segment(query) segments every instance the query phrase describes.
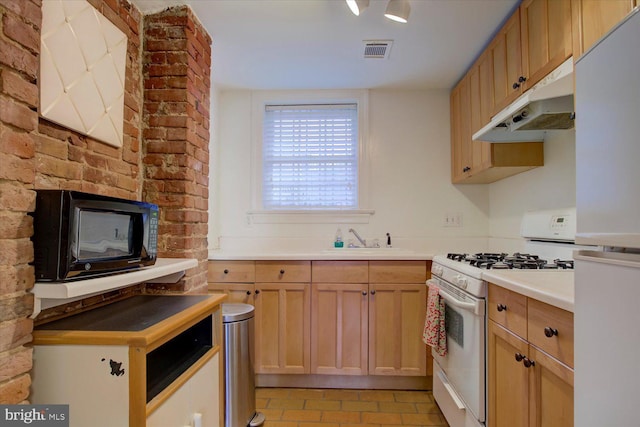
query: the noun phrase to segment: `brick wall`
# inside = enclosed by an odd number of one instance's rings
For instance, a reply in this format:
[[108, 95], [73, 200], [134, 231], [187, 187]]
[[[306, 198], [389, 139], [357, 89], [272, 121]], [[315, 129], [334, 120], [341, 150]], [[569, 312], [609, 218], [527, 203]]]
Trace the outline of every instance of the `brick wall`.
[[146, 291], [184, 291], [189, 292], [206, 291], [209, 152], [209, 125], [211, 40], [188, 7], [176, 7], [145, 17], [144, 34], [144, 124], [145, 153], [143, 161], [145, 166], [144, 195], [147, 200], [152, 200], [160, 206], [158, 254], [163, 257], [185, 257], [199, 259], [199, 266], [189, 271], [185, 279], [174, 285], [148, 285]]
[[29, 372], [32, 366], [32, 350], [24, 345], [30, 342], [33, 323], [28, 317], [32, 311], [33, 300], [28, 291], [34, 284], [34, 272], [29, 263], [33, 258], [33, 250], [30, 239], [33, 229], [32, 222], [27, 213], [34, 209], [36, 194], [32, 191], [35, 180], [35, 156], [36, 144], [34, 134], [38, 126], [38, 115], [36, 111], [38, 96], [37, 80], [39, 57], [39, 31], [41, 23], [41, 13], [39, 1], [22, 1], [0, 0], [0, 238], [0, 403], [17, 403], [28, 399], [30, 381]]
[[[201, 264], [177, 286], [168, 288], [149, 287], [151, 292], [205, 290], [206, 286], [209, 111], [210, 40], [189, 9], [170, 10], [155, 16], [156, 34], [161, 34], [163, 25], [167, 25], [167, 39], [181, 39], [164, 50], [159, 42], [144, 54], [146, 78], [143, 85], [142, 16], [127, 0], [89, 0], [89, 2], [128, 36], [125, 90], [124, 147], [114, 148], [38, 117], [39, 40], [42, 17], [40, 0], [0, 0], [0, 404], [26, 402], [29, 395], [32, 349], [27, 345], [32, 339], [33, 321], [29, 317], [33, 310], [33, 299], [29, 291], [34, 285], [33, 250], [30, 238], [34, 229], [29, 214], [35, 207], [35, 188], [59, 188], [91, 192], [158, 203], [163, 214], [160, 256], [198, 258]], [[146, 290], [143, 284], [110, 292], [44, 311], [38, 316], [37, 323], [107, 303]], [[161, 90], [156, 100], [153, 90], [157, 84]], [[143, 113], [143, 90], [146, 86], [145, 99]]]

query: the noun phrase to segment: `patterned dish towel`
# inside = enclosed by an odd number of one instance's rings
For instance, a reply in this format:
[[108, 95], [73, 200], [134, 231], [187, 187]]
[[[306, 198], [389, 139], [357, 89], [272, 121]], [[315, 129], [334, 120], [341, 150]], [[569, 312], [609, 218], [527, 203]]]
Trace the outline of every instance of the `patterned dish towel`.
[[438, 355], [443, 356], [447, 355], [447, 348], [445, 324], [445, 302], [439, 294], [439, 289], [434, 283], [428, 283], [428, 289], [427, 307], [423, 337], [423, 342], [435, 349]]

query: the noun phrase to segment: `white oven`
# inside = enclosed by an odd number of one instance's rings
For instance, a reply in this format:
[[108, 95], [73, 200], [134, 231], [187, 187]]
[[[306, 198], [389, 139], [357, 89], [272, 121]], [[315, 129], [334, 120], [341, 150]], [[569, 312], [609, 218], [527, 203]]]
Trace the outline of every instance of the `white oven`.
[[[447, 354], [441, 357], [433, 350], [434, 364], [434, 377], [433, 394], [451, 427], [475, 427], [484, 425], [486, 414], [486, 377], [485, 370], [486, 322], [485, 299], [474, 295], [456, 286], [433, 274], [427, 285], [436, 285], [445, 304], [445, 324], [447, 339]], [[453, 280], [466, 283], [477, 279], [455, 275]], [[442, 266], [435, 266], [434, 271], [443, 270]], [[485, 289], [484, 284], [479, 284]]]

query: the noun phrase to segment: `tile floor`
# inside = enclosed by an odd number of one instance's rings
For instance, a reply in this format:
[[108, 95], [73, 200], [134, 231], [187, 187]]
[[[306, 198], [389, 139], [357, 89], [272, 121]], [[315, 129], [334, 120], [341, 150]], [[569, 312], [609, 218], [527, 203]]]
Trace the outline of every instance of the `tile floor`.
[[257, 388], [256, 393], [256, 408], [266, 416], [265, 427], [345, 427], [366, 426], [370, 427], [413, 426], [431, 426], [444, 427], [448, 426], [434, 400], [431, 392], [423, 391], [352, 390], [338, 389]]

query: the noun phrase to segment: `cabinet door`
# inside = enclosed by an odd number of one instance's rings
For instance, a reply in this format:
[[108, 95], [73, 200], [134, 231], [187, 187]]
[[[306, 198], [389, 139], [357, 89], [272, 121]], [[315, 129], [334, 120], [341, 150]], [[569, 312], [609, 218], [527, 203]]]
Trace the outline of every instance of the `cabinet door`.
[[522, 75], [521, 52], [520, 17], [519, 10], [516, 10], [491, 43], [489, 47], [493, 61], [493, 92], [494, 106], [492, 115], [498, 113], [516, 99], [522, 92], [518, 82]]
[[255, 283], [255, 331], [256, 353], [255, 373], [285, 373], [308, 374], [310, 370], [310, 284], [282, 283]]
[[[493, 93], [492, 86], [493, 82], [492, 67], [492, 60], [491, 51], [486, 51], [471, 69], [469, 73], [470, 101], [471, 127], [471, 139], [473, 134], [490, 122], [493, 105]], [[470, 142], [471, 150], [471, 175], [476, 174], [480, 171], [487, 169], [491, 167], [491, 144], [488, 142], [472, 141]]]
[[522, 361], [518, 362], [516, 358], [517, 353], [526, 357], [528, 350], [528, 343], [492, 321], [488, 321], [488, 360], [487, 378], [489, 391], [488, 400], [488, 427], [527, 427], [529, 422], [529, 370], [524, 368]]
[[229, 303], [236, 303], [253, 304], [254, 302], [253, 294], [254, 290], [254, 283], [208, 283], [208, 289], [209, 293], [224, 293], [228, 295], [226, 302]]
[[426, 347], [421, 339], [424, 326], [424, 321], [426, 313], [426, 284], [370, 284], [369, 307], [369, 374], [376, 375], [387, 375], [420, 376], [426, 375]]
[[329, 284], [313, 283], [311, 297], [312, 302], [311, 317], [311, 374], [367, 375], [368, 315], [368, 284]]
[[452, 182], [456, 183], [465, 179], [470, 173], [472, 164], [471, 131], [471, 126], [470, 91], [469, 80], [466, 76], [453, 90], [451, 96], [451, 108], [452, 166]]
[[181, 386], [153, 412], [149, 416], [146, 423], [146, 427], [182, 426], [193, 425], [195, 417], [200, 417], [203, 427], [216, 427], [220, 425], [221, 416], [220, 409], [220, 357], [218, 353], [207, 362], [185, 383]]
[[530, 427], [572, 427], [574, 423], [574, 394], [573, 390], [574, 372], [569, 368], [530, 344], [528, 357], [536, 363], [529, 369], [530, 374]]
[[523, 76], [526, 80], [521, 83], [523, 91], [528, 89], [571, 56], [572, 52], [571, 7], [570, 0], [524, 0], [520, 7], [521, 27], [522, 61]]
[[612, 27], [623, 19], [634, 7], [634, 0], [572, 0], [571, 6], [572, 12], [573, 48], [574, 59], [576, 59], [592, 46], [596, 41], [609, 31]]

